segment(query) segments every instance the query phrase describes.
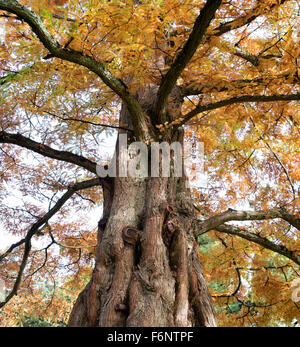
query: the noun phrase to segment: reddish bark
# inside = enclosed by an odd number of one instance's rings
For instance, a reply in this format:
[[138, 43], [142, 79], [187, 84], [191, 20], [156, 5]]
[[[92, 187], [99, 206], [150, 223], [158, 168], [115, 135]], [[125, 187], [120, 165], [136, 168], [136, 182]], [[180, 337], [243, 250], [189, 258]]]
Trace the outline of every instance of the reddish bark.
[[[90, 282], [77, 299], [69, 320], [69, 326], [215, 326], [216, 322], [212, 302], [203, 275], [192, 223], [194, 212], [190, 197], [190, 193], [185, 184], [186, 178], [123, 178], [106, 179], [104, 186], [104, 214], [99, 226], [98, 244], [95, 268]], [[158, 88], [149, 89], [138, 96], [146, 114], [150, 114], [151, 100]], [[168, 134], [163, 141], [183, 141], [183, 130]], [[120, 121], [132, 128], [128, 111], [123, 107], [121, 112]], [[172, 98], [172, 106], [177, 95], [174, 91]], [[181, 100], [179, 95], [175, 101], [179, 104]], [[115, 152], [118, 153], [118, 142]], [[149, 133], [154, 132], [149, 127]]]

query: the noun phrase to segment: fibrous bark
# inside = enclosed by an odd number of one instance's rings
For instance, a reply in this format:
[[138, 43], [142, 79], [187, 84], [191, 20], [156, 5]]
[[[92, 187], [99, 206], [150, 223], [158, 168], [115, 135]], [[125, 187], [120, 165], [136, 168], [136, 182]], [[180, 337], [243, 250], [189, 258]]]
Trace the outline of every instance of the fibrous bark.
[[[70, 317], [69, 326], [212, 326], [216, 325], [211, 299], [203, 276], [197, 243], [194, 238], [191, 220], [189, 216], [190, 210], [182, 210], [182, 204], [176, 207], [176, 201], [169, 200], [168, 193], [168, 178], [152, 178], [140, 180], [124, 178], [116, 178], [111, 212], [103, 234], [99, 232], [97, 256], [95, 268], [90, 282], [78, 298]], [[124, 236], [124, 230], [128, 232], [129, 225], [131, 234]], [[172, 204], [171, 213], [167, 207]], [[132, 233], [132, 240], [128, 239]]]
[[[194, 210], [190, 200], [190, 193], [186, 185], [186, 177], [174, 177], [147, 177], [143, 178], [117, 177], [104, 179], [104, 213], [99, 225], [98, 243], [95, 268], [91, 280], [77, 299], [70, 317], [69, 326], [216, 326], [216, 321], [212, 303], [202, 271], [198, 247], [195, 237], [194, 222]], [[145, 109], [151, 107], [151, 99], [158, 89], [150, 87], [137, 97]], [[123, 105], [120, 118], [121, 123], [131, 127], [128, 109]], [[183, 143], [183, 129], [166, 139]], [[114, 155], [118, 154], [118, 144]], [[135, 140], [129, 136], [129, 142]]]

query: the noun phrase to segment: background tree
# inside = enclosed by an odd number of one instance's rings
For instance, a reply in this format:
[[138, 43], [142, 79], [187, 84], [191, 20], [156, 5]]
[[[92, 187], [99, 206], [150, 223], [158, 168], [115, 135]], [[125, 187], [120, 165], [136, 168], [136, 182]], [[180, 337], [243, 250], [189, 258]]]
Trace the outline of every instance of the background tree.
[[[291, 299], [293, 280], [299, 277], [299, 212], [297, 208], [299, 180], [299, 115], [296, 102], [299, 98], [297, 18], [298, 4], [294, 0], [232, 1], [211, 0], [203, 1], [164, 0], [134, 1], [68, 1], [0, 0], [0, 16], [6, 33], [1, 48], [1, 171], [1, 219], [4, 229], [21, 238], [0, 254], [1, 278], [6, 282], [7, 296], [0, 304], [2, 321], [12, 325], [17, 300], [40, 292], [39, 279], [52, 281], [53, 293], [49, 300], [37, 300], [44, 311], [61, 312], [55, 303], [57, 287], [76, 293], [89, 280], [75, 302], [69, 320], [69, 326], [209, 326], [222, 325], [262, 325], [293, 324], [299, 315], [299, 305]], [[99, 178], [96, 174], [100, 133], [127, 133], [130, 142], [143, 141], [149, 148], [152, 141], [204, 143], [208, 188], [199, 187], [196, 182], [186, 189], [187, 177]], [[103, 209], [97, 232], [90, 227], [83, 213], [92, 205], [101, 202]], [[70, 304], [65, 300], [65, 313]]]

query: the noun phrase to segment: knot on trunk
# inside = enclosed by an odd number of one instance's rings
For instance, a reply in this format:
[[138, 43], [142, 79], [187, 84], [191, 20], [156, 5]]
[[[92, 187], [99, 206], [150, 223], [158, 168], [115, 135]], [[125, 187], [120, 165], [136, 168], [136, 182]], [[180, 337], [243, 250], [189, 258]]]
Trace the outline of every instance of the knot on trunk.
[[122, 235], [123, 239], [125, 242], [134, 246], [139, 241], [141, 233], [142, 232], [134, 228], [130, 227], [125, 227], [122, 232]]
[[173, 218], [166, 221], [163, 227], [163, 235], [162, 233], [164, 243], [168, 246], [170, 245], [172, 240], [175, 233], [178, 228], [178, 223], [176, 219], [174, 218]]
[[124, 304], [116, 304], [115, 306], [115, 310], [121, 312], [127, 313], [128, 311], [128, 306]]

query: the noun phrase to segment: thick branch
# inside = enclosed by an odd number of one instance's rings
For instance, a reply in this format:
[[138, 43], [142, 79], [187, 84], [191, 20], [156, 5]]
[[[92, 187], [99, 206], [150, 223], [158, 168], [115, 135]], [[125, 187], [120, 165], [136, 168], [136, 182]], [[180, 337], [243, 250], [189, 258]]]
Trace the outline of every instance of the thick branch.
[[[283, 4], [287, 0], [282, 0], [278, 2], [273, 1], [275, 2], [271, 5], [265, 5], [261, 3], [257, 6], [251, 10], [245, 15], [237, 18], [229, 22], [220, 25], [212, 30], [207, 36], [207, 40], [214, 36], [220, 36], [228, 32], [242, 27], [249, 24], [257, 18], [263, 15], [268, 11], [272, 10], [277, 6]], [[282, 57], [280, 56], [271, 54], [267, 55], [255, 55], [249, 52], [243, 48], [227, 43], [225, 45], [227, 49], [235, 55], [249, 62], [254, 66], [259, 66], [261, 62], [261, 59], [268, 59]], [[176, 36], [178, 34], [176, 29], [171, 35]], [[188, 28], [187, 32], [191, 32]]]
[[[238, 29], [250, 24], [252, 22], [259, 17], [264, 15], [271, 10], [272, 10], [277, 6], [284, 4], [288, 0], [280, 0], [278, 1], [274, 0], [272, 5], [266, 3], [258, 1], [258, 5], [252, 9], [248, 11], [248, 13], [242, 16], [236, 18], [228, 22], [220, 24], [219, 26], [210, 31], [207, 35], [207, 40], [214, 36], [217, 37], [236, 29]], [[178, 30], [174, 30], [171, 34], [171, 36], [175, 36], [179, 35]], [[187, 33], [191, 32], [191, 29], [185, 29], [179, 33]]]
[[300, 257], [296, 253], [281, 245], [278, 245], [256, 234], [248, 232], [239, 227], [223, 224], [230, 221], [256, 221], [280, 218], [286, 221], [299, 230], [300, 230], [300, 218], [291, 214], [284, 209], [281, 208], [268, 211], [240, 211], [229, 209], [223, 213], [221, 213], [204, 220], [197, 220], [196, 224], [197, 228], [194, 236], [198, 236], [211, 230], [215, 230], [238, 236], [261, 245], [266, 248], [283, 255], [289, 258], [299, 265], [300, 265]]
[[206, 4], [202, 9], [194, 24], [193, 29], [188, 39], [164, 78], [158, 92], [158, 96], [155, 109], [155, 113], [160, 123], [162, 122], [165, 114], [165, 109], [168, 97], [171, 91], [175, 85], [178, 78], [190, 60], [193, 56], [206, 33], [206, 31], [217, 10], [220, 6], [222, 1], [220, 0], [207, 0]]
[[209, 104], [205, 105], [200, 105], [188, 113], [184, 116], [182, 122], [178, 126], [182, 125], [195, 116], [200, 113], [204, 112], [209, 111], [234, 104], [240, 103], [251, 102], [264, 102], [283, 101], [287, 101], [300, 100], [300, 94], [290, 94], [284, 95], [244, 95], [230, 98]]
[[[69, 187], [67, 191], [47, 213], [31, 226], [25, 237], [25, 242], [24, 243], [22, 239], [18, 244], [19, 245], [25, 243], [24, 247], [24, 251], [22, 261], [19, 270], [18, 274], [13, 287], [11, 291], [4, 301], [0, 303], [0, 308], [10, 301], [13, 296], [16, 295], [21, 281], [24, 270], [28, 260], [31, 248], [31, 240], [34, 235], [38, 232], [40, 228], [48, 222], [50, 218], [58, 212], [68, 199], [72, 197], [73, 194], [79, 190], [90, 188], [101, 184], [100, 178], [95, 178], [89, 180], [77, 183]], [[15, 245], [14, 245], [8, 250], [13, 250]], [[1, 254], [0, 258], [1, 260], [5, 257]], [[6, 256], [9, 252], [7, 251], [3, 254]]]
[[19, 72], [13, 72], [9, 71], [8, 74], [0, 78], [0, 85], [3, 85], [12, 80], [15, 79], [16, 76], [18, 76]]
[[296, 264], [300, 265], [300, 256], [298, 256], [292, 251], [282, 245], [278, 245], [273, 242], [272, 242], [265, 238], [259, 236], [259, 235], [249, 232], [246, 231], [238, 227], [230, 225], [224, 225], [222, 224], [217, 227], [213, 228], [217, 231], [233, 235], [238, 236], [247, 240], [253, 242], [262, 246], [267, 249], [271, 250], [284, 256], [290, 259], [296, 263]]
[[240, 47], [236, 46], [232, 47], [229, 47], [232, 49], [230, 49], [233, 53], [235, 55], [239, 57], [244, 59], [249, 62], [254, 66], [258, 66], [260, 63], [260, 61], [259, 57], [255, 55]]
[[95, 60], [91, 57], [73, 49], [62, 47], [49, 32], [43, 23], [40, 17], [38, 16], [32, 11], [14, 0], [0, 0], [0, 9], [14, 14], [25, 21], [32, 29], [44, 46], [50, 52], [50, 56], [55, 57], [78, 64], [87, 68], [97, 74], [107, 86], [109, 86], [125, 103], [128, 108], [133, 119], [136, 132], [136, 136], [140, 139], [149, 138], [145, 119], [140, 105], [136, 99], [129, 92], [126, 85], [119, 79], [113, 76], [107, 68], [101, 63]]
[[22, 239], [15, 243], [10, 246], [4, 253], [0, 255], [0, 262], [9, 254], [16, 248], [17, 248], [21, 245], [25, 243], [25, 238]]
[[17, 145], [21, 147], [26, 148], [44, 156], [58, 160], [63, 161], [77, 165], [93, 173], [96, 173], [96, 163], [82, 156], [74, 154], [70, 152], [66, 151], [62, 151], [56, 150], [48, 146], [32, 140], [18, 133], [17, 134], [13, 134], [2, 131], [0, 133], [0, 143], [8, 143]]
[[251, 53], [244, 48], [242, 48], [238, 46], [227, 43], [226, 42], [225, 46], [228, 50], [230, 52], [236, 56], [237, 56], [247, 61], [252, 64], [252, 65], [258, 67], [261, 63], [262, 59], [282, 58], [282, 54], [265, 54], [263, 55], [262, 53], [257, 55]]
[[280, 209], [276, 209], [268, 211], [240, 211], [229, 209], [224, 212], [211, 217], [203, 221], [199, 221], [199, 227], [197, 231], [198, 235], [209, 230], [211, 230], [226, 222], [233, 221], [253, 221], [273, 219], [279, 218], [283, 219], [299, 230], [300, 230], [300, 218], [292, 215], [284, 209], [282, 208]]
[[[228, 32], [242, 27], [249, 24], [257, 18], [263, 15], [268, 11], [273, 9], [277, 6], [283, 4], [287, 0], [281, 0], [279, 3], [274, 1], [272, 5], [265, 5], [261, 3], [257, 6], [251, 10], [245, 15], [237, 18], [229, 22], [220, 25], [212, 30], [207, 36], [207, 40], [214, 36], [220, 36]], [[255, 55], [249, 52], [243, 48], [227, 43], [226, 42], [225, 46], [230, 52], [239, 57], [249, 62], [254, 66], [259, 66], [261, 62], [261, 59], [265, 59], [278, 58], [282, 55], [267, 54], [269, 55]], [[176, 29], [171, 35], [176, 36], [178, 34]], [[192, 31], [189, 29], [184, 31], [186, 32]]]

